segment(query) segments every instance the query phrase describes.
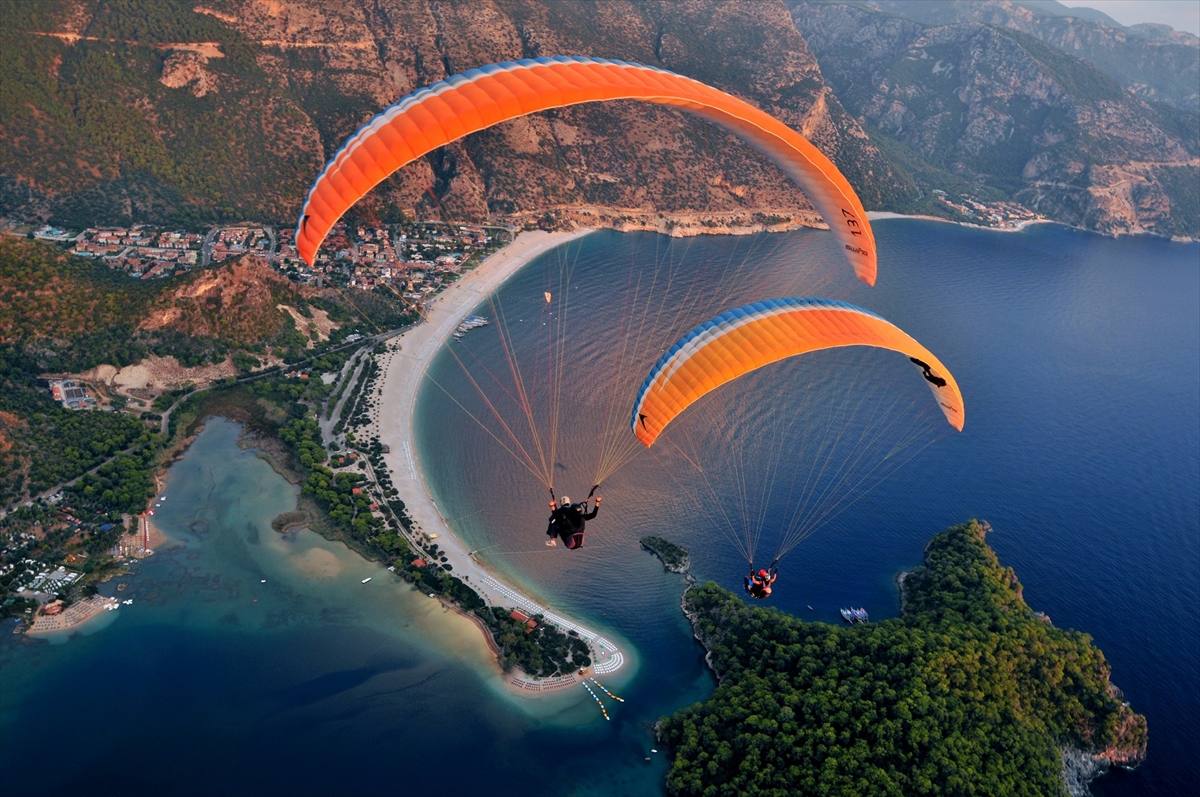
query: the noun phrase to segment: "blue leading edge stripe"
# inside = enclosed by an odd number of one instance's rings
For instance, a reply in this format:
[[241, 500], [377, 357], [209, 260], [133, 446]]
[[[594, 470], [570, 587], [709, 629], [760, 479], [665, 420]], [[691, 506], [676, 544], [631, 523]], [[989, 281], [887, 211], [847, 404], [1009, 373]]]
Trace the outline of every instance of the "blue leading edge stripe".
[[786, 312], [820, 309], [834, 309], [854, 311], [884, 321], [886, 320], [870, 311], [843, 301], [813, 297], [800, 297], [763, 300], [726, 311], [709, 321], [705, 322], [686, 334], [659, 358], [638, 392], [631, 415], [630, 428], [636, 432], [638, 419], [646, 394], [661, 374], [684, 348], [703, 336], [714, 337], [727, 333], [738, 327], [757, 319]]

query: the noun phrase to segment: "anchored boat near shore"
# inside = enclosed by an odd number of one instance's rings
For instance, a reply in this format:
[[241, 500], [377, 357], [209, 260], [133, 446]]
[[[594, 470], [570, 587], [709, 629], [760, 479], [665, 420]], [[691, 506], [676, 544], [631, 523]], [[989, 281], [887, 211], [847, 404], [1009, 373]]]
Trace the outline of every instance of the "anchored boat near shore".
[[869, 616], [867, 612], [864, 608], [843, 608], [839, 610], [842, 617], [845, 621], [852, 624], [859, 623], [865, 623], [869, 622]]
[[472, 329], [488, 325], [489, 319], [484, 317], [471, 314], [467, 316], [463, 321], [459, 323], [452, 335], [456, 339], [461, 340], [466, 332]]

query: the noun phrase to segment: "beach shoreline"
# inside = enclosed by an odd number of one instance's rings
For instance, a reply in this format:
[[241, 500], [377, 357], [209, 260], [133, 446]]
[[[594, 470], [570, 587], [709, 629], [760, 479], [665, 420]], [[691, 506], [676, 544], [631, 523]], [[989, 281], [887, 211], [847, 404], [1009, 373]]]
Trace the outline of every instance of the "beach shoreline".
[[106, 611], [115, 610], [119, 603], [115, 598], [96, 595], [76, 602], [57, 615], [38, 615], [24, 632], [28, 637], [76, 630]]
[[[417, 394], [429, 364], [465, 315], [535, 257], [592, 232], [591, 228], [569, 232], [522, 232], [513, 243], [495, 253], [432, 300], [427, 307], [424, 322], [394, 337], [388, 345], [399, 345], [398, 353], [386, 365], [380, 378], [381, 402], [392, 410], [380, 416], [376, 426], [380, 442], [389, 446], [390, 452], [383, 455], [399, 497], [403, 500], [415, 534], [434, 534], [455, 575], [473, 588], [488, 605], [517, 609], [530, 616], [537, 614], [564, 631], [575, 631], [592, 648], [592, 672], [607, 675], [615, 672], [627, 662], [621, 650], [598, 633], [551, 611], [504, 582], [471, 552], [440, 512], [432, 496], [415, 447], [415, 415]], [[564, 679], [545, 679], [547, 683], [503, 672], [504, 681], [524, 694], [552, 692], [579, 682], [575, 675], [569, 683], [557, 683]], [[511, 683], [514, 678], [521, 678], [522, 685]], [[528, 688], [525, 684], [536, 684], [539, 688]]]
[[905, 214], [886, 211], [867, 211], [867, 217], [871, 222], [898, 219], [925, 220], [951, 224], [963, 227], [1007, 233], [1020, 232], [1030, 226], [1040, 224], [1063, 224], [1060, 222], [1045, 218], [1028, 219], [1020, 221], [1011, 227], [996, 227], [957, 221], [936, 216], [915, 214]]

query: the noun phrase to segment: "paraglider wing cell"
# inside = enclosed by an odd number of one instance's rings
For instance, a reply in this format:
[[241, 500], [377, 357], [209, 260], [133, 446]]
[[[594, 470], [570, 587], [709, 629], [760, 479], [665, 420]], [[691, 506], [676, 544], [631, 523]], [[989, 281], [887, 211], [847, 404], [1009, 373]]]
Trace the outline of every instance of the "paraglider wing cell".
[[651, 370], [636, 398], [630, 424], [638, 439], [649, 448], [673, 418], [707, 393], [751, 371], [786, 358], [820, 350], [851, 346], [871, 346], [903, 353], [920, 369], [949, 423], [961, 432], [965, 419], [963, 397], [953, 376], [932, 353], [903, 331], [870, 311], [839, 301], [815, 298], [770, 299], [733, 309], [695, 328], [672, 346]]
[[341, 215], [383, 179], [413, 160], [466, 135], [529, 113], [589, 102], [638, 100], [677, 107], [720, 125], [763, 153], [799, 184], [830, 227], [858, 278], [872, 286], [876, 277], [875, 241], [862, 204], [846, 179], [825, 155], [792, 129], [752, 105], [698, 81], [652, 67], [620, 61], [562, 56], [490, 65], [445, 79], [402, 98], [357, 131], [327, 164], [309, 191], [296, 231], [297, 251], [312, 266], [320, 245]]

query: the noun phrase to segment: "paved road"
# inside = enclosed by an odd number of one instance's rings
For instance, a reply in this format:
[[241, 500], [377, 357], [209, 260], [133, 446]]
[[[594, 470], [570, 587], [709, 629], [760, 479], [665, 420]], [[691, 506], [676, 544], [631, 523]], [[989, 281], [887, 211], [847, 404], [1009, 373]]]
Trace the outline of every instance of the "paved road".
[[211, 250], [214, 239], [222, 227], [214, 227], [208, 231], [202, 243], [201, 262], [201, 267], [207, 267], [211, 261]]

